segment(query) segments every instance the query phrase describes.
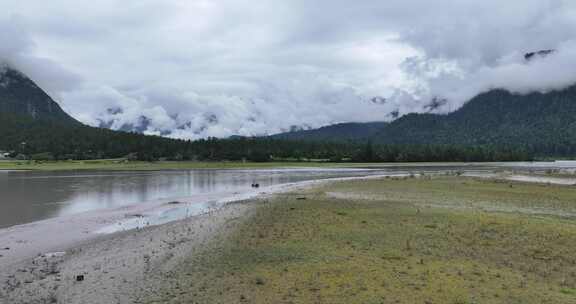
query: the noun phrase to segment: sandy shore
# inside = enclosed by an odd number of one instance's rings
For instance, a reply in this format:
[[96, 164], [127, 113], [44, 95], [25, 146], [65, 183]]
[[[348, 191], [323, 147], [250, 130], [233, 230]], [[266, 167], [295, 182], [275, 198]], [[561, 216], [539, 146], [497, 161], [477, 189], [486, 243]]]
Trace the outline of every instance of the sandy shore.
[[[100, 237], [107, 232], [110, 233], [162, 223], [161, 220], [170, 221], [169, 215], [186, 217], [196, 215], [207, 211], [228, 201], [256, 195], [255, 191], [241, 194], [227, 193], [222, 193], [202, 195], [177, 199], [173, 202], [163, 201], [152, 201], [115, 209], [90, 212], [50, 219], [11, 227], [0, 230], [0, 247], [4, 250], [0, 250], [0, 265], [3, 267], [15, 264], [46, 253], [62, 251], [81, 242], [89, 241]], [[134, 219], [138, 219], [141, 225], [133, 225]]]
[[[176, 265], [179, 258], [193, 254], [197, 250], [202, 250], [207, 240], [226, 233], [234, 221], [240, 219], [267, 195], [307, 188], [329, 182], [347, 180], [383, 178], [382, 176], [338, 178], [294, 183], [268, 187], [241, 193], [218, 193], [182, 198], [170, 202], [156, 201], [120, 208], [51, 219], [12, 227], [0, 230], [0, 303], [138, 303], [137, 296], [140, 290], [153, 288], [153, 275], [170, 270], [171, 265]], [[84, 276], [84, 281], [77, 281], [77, 276]]]
[[[308, 187], [332, 181], [378, 178], [382, 177], [380, 174], [376, 176], [334, 178], [322, 180], [315, 180], [277, 185], [241, 192], [223, 192], [204, 194], [173, 199], [169, 201], [163, 200], [150, 201], [114, 209], [101, 210], [66, 216], [0, 229], [0, 268], [21, 263], [32, 258], [48, 253], [65, 251], [66, 249], [94, 239], [103, 238], [107, 234], [150, 227], [188, 218], [217, 210], [232, 202], [243, 201], [260, 196], [292, 190], [301, 187]], [[404, 174], [391, 174], [395, 176]]]
[[[138, 295], [154, 286], [155, 277], [170, 271], [172, 266], [176, 265], [180, 259], [202, 249], [204, 244], [215, 235], [224, 232], [230, 223], [246, 214], [251, 208], [251, 204], [234, 204], [220, 209], [216, 216], [208, 213], [192, 217], [184, 220], [147, 228], [97, 237], [65, 249], [65, 251], [42, 255], [25, 261], [2, 267], [0, 298], [2, 303], [138, 303]], [[77, 276], [83, 276], [83, 280], [79, 281]]]

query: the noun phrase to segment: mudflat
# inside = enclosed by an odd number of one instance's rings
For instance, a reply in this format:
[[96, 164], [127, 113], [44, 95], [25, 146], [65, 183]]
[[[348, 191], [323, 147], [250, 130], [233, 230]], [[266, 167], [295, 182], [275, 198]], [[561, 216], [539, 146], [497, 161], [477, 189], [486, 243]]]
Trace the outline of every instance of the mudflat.
[[555, 185], [450, 176], [441, 177], [395, 178], [338, 182], [306, 190], [277, 195], [273, 198], [259, 201], [254, 212], [237, 226], [234, 232], [204, 248], [203, 253], [184, 260], [170, 277], [163, 281], [163, 292], [147, 294], [146, 303], [500, 303], [574, 303], [576, 297], [576, 243], [576, 189], [572, 186]]

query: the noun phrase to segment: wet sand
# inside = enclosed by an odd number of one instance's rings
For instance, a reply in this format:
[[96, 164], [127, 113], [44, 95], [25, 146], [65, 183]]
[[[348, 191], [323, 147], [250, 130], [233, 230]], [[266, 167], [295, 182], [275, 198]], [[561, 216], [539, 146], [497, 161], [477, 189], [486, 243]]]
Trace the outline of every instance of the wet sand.
[[[0, 297], [0, 303], [139, 303], [138, 297], [146, 290], [150, 291], [161, 276], [171, 271], [181, 258], [188, 256], [201, 249], [216, 235], [225, 232], [236, 219], [245, 215], [251, 208], [250, 204], [228, 206], [218, 211], [217, 217], [209, 213], [163, 225], [98, 237], [67, 248], [61, 253], [43, 255], [18, 263], [2, 267]], [[81, 282], [77, 276], [83, 276]]]

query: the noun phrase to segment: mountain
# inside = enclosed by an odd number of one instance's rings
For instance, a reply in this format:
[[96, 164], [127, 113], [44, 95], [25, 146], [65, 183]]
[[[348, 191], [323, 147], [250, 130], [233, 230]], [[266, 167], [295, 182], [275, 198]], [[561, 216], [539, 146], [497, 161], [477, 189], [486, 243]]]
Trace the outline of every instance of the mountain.
[[328, 126], [317, 129], [307, 130], [302, 130], [293, 132], [283, 133], [271, 136], [273, 138], [279, 139], [302, 140], [313, 140], [317, 141], [336, 140], [340, 141], [359, 140], [365, 140], [370, 138], [388, 124], [384, 122], [374, 122], [372, 123], [345, 123]]
[[[287, 139], [341, 141], [361, 141], [381, 144], [404, 145], [453, 145], [476, 146], [515, 146], [543, 155], [576, 155], [576, 84], [567, 88], [543, 93], [537, 92], [526, 94], [514, 94], [502, 89], [496, 89], [480, 94], [469, 101], [457, 111], [447, 114], [415, 113], [404, 115], [391, 122], [343, 124], [328, 126], [318, 129], [279, 134], [272, 137]], [[524, 54], [524, 60], [528, 62], [555, 54], [556, 50], [548, 49]], [[431, 111], [444, 104], [445, 100], [434, 99], [426, 108]]]
[[494, 90], [478, 95], [457, 111], [446, 115], [424, 114], [409, 114], [387, 125], [373, 136], [373, 140], [384, 143], [437, 143], [474, 145], [475, 144], [511, 144], [534, 145], [542, 146], [548, 144], [576, 143], [576, 120], [576, 85], [563, 90], [544, 93], [533, 93], [525, 95], [513, 94], [504, 90]]
[[268, 161], [272, 155], [282, 158], [306, 158], [310, 159], [327, 158], [342, 154], [352, 155], [357, 147], [338, 144], [297, 143], [276, 140], [248, 138], [198, 140], [194, 142], [113, 130], [86, 126], [77, 121], [64, 112], [57, 103], [28, 77], [15, 69], [3, 68], [0, 79], [0, 151], [8, 151], [10, 155], [21, 159], [44, 160], [60, 160], [75, 159], [79, 160], [127, 157], [131, 159], [152, 161], [160, 159], [179, 160], [239, 160]]
[[541, 154], [554, 155], [576, 155], [576, 85], [561, 90], [542, 93], [535, 92], [526, 95], [514, 94], [504, 90], [493, 90], [476, 96], [457, 111], [447, 114], [408, 114], [388, 123], [343, 124], [328, 126], [320, 129], [280, 134], [274, 137], [286, 139], [315, 140], [319, 139], [336, 141], [351, 140], [360, 140], [383, 144], [435, 144], [458, 145], [494, 145], [521, 146]]
[[519, 149], [508, 149], [477, 147], [412, 146], [402, 145], [370, 147], [371, 145], [358, 145], [354, 143], [331, 143], [326, 140], [338, 135], [342, 138], [356, 139], [365, 136], [370, 138], [379, 134], [389, 124], [383, 123], [361, 124], [343, 124], [326, 128], [333, 133], [323, 136], [325, 130], [315, 131], [304, 131], [304, 135], [314, 134], [319, 141], [292, 141], [270, 138], [243, 138], [198, 140], [194, 142], [86, 126], [76, 121], [63, 111], [46, 93], [24, 74], [12, 69], [4, 69], [2, 76], [2, 87], [0, 100], [0, 150], [22, 159], [43, 160], [94, 159], [126, 157], [134, 159], [151, 161], [161, 159], [184, 160], [240, 160], [267, 161], [273, 159], [309, 159], [369, 161], [494, 161], [531, 159], [530, 155]]
[[34, 120], [51, 121], [55, 121], [65, 124], [78, 125], [80, 123], [65, 112], [62, 109], [52, 98], [29, 78], [20, 72], [5, 65], [0, 67], [0, 113], [9, 113], [28, 117]]
[[131, 133], [114, 131], [102, 128], [95, 128], [84, 125], [70, 116], [43, 90], [32, 80], [22, 72], [4, 65], [0, 67], [0, 150], [9, 151], [29, 157], [41, 159], [84, 159], [121, 157], [133, 154], [138, 154], [138, 158], [143, 159], [157, 158], [163, 156], [173, 157], [186, 149], [186, 141]]

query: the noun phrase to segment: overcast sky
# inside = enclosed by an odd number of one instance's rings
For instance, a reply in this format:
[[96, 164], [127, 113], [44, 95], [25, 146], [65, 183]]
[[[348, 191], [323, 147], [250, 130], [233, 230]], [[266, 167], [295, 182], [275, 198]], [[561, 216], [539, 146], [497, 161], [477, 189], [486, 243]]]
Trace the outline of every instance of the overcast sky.
[[[81, 121], [93, 125], [107, 120], [116, 129], [127, 123], [138, 125], [143, 115], [151, 119], [146, 133], [172, 131], [171, 136], [194, 138], [210, 136], [259, 135], [288, 130], [292, 127], [317, 127], [333, 123], [353, 121], [382, 121], [391, 119], [390, 112], [422, 112], [434, 97], [447, 100], [440, 112], [453, 110], [478, 93], [494, 88], [505, 88], [518, 93], [562, 88], [576, 82], [576, 0], [533, 0], [513, 1], [491, 0], [392, 0], [384, 1], [314, 0], [96, 0], [88, 2], [73, 0], [0, 0], [0, 58], [28, 74], [50, 93], [64, 108]], [[557, 49], [554, 55], [528, 62], [523, 59], [523, 53], [542, 49]]]

